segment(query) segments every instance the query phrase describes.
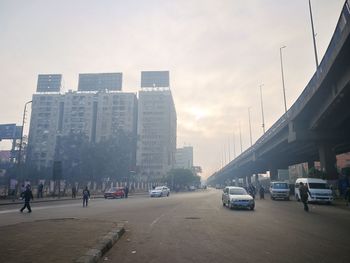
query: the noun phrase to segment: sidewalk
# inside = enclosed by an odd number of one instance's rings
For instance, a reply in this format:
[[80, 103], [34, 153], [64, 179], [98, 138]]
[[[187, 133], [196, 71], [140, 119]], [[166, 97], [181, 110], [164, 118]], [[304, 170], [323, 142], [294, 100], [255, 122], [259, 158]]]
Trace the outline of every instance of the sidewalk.
[[[62, 201], [77, 200], [82, 199], [82, 196], [77, 196], [76, 198], [72, 198], [69, 196], [64, 196], [64, 197], [57, 198], [59, 197], [53, 197], [35, 198], [34, 196], [34, 200], [31, 201], [31, 203], [52, 202], [53, 201]], [[10, 199], [0, 199], [0, 206], [6, 205], [23, 204], [24, 201], [18, 198], [14, 200]], [[139, 196], [148, 195], [148, 192], [135, 192], [133, 193], [129, 193], [129, 197], [135, 196]], [[98, 194], [96, 195], [91, 195], [91, 197], [92, 199], [97, 198], [104, 198], [103, 194]]]
[[111, 232], [122, 227], [115, 222], [96, 220], [72, 218], [61, 219], [41, 220], [0, 227], [1, 238], [0, 241], [0, 262], [15, 263], [30, 262], [43, 263], [52, 262], [50, 263], [65, 262], [74, 262], [86, 254], [88, 250], [94, 248], [101, 240], [101, 238]]

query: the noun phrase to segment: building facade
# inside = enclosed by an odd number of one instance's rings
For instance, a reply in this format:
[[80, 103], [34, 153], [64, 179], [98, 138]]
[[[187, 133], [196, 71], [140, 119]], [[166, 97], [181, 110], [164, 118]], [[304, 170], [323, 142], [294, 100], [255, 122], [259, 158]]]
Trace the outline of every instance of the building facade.
[[[71, 91], [64, 93], [47, 93], [43, 92], [34, 94], [32, 100], [32, 111], [30, 124], [28, 148], [28, 159], [39, 167], [51, 167], [55, 158], [55, 150], [61, 136], [66, 136], [72, 134], [82, 134], [86, 135], [90, 142], [98, 142], [112, 137], [122, 131], [133, 138], [135, 142], [135, 152], [136, 150], [137, 112], [137, 99], [136, 94], [126, 92], [103, 90], [105, 91], [91, 91], [87, 92], [75, 91]], [[134, 159], [135, 161], [136, 153]]]
[[191, 146], [184, 146], [186, 147], [176, 149], [175, 163], [175, 167], [178, 168], [188, 169], [192, 170], [194, 166], [193, 165], [193, 147]]
[[165, 177], [168, 171], [174, 168], [175, 163], [177, 119], [174, 101], [169, 86], [165, 87], [163, 85], [169, 85], [169, 72], [162, 71], [158, 73], [153, 71], [151, 72], [142, 72], [142, 76], [141, 87], [141, 91], [139, 91], [138, 116], [137, 149], [137, 159], [138, 174], [141, 180], [146, 181], [156, 181]]

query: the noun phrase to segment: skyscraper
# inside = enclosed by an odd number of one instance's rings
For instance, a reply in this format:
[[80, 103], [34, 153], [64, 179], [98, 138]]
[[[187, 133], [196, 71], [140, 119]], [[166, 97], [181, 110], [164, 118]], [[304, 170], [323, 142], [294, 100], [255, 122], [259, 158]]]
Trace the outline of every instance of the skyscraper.
[[[137, 158], [137, 165], [139, 169], [139, 174], [142, 180], [146, 181], [159, 179], [166, 176], [167, 172], [174, 167], [176, 147], [176, 136], [177, 120], [175, 106], [169, 84], [164, 77], [163, 71], [156, 75], [157, 72], [152, 72], [151, 76], [142, 72], [142, 79], [141, 83], [142, 87], [150, 87], [150, 89], [143, 89], [139, 92], [138, 125]], [[150, 86], [151, 83], [162, 86], [161, 90], [154, 84], [152, 89]], [[165, 83], [169, 86], [164, 87]], [[162, 80], [159, 80], [160, 75]], [[168, 72], [166, 75], [169, 76]]]

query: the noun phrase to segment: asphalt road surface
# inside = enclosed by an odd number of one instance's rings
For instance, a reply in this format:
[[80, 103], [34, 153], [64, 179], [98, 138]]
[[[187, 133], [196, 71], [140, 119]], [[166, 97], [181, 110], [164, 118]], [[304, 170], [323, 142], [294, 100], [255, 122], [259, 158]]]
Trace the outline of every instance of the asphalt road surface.
[[143, 196], [134, 197], [124, 200], [108, 200], [100, 199], [92, 200], [87, 208], [82, 207], [81, 201], [67, 201], [55, 203], [33, 204], [33, 214], [20, 214], [18, 210], [20, 206], [12, 206], [0, 207], [0, 225], [7, 225], [41, 219], [76, 217], [81, 218], [110, 219], [125, 223], [127, 231], [120, 241], [102, 258], [101, 262], [168, 262], [260, 262], [350, 262], [350, 211], [327, 205], [311, 205], [309, 213], [304, 212], [302, 204], [295, 201], [288, 201], [256, 200], [256, 211], [230, 210], [221, 205], [221, 191], [211, 189], [203, 192], [172, 194], [168, 197], [158, 198], [150, 198]]

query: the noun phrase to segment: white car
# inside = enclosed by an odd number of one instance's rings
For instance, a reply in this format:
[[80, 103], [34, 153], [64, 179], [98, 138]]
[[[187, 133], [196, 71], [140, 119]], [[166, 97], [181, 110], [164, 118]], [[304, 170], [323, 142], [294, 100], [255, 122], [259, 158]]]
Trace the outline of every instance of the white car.
[[300, 201], [300, 197], [299, 188], [301, 182], [308, 187], [311, 194], [311, 197], [309, 194], [308, 201], [311, 202], [319, 202], [331, 204], [333, 200], [333, 196], [332, 191], [327, 183], [327, 181], [325, 180], [320, 179], [316, 178], [298, 178], [295, 183], [295, 196], [296, 200]]
[[248, 194], [246, 190], [245, 189], [241, 187], [228, 186], [224, 188], [222, 196], [222, 202], [223, 206], [226, 206], [231, 209], [236, 208], [247, 208], [251, 210], [254, 210], [255, 206], [255, 202], [252, 196]]
[[277, 182], [271, 182], [270, 185], [269, 192], [270, 190], [270, 195], [272, 200], [279, 199], [290, 200], [290, 191], [288, 183], [280, 181], [275, 181]]
[[149, 195], [150, 193], [150, 197], [158, 197], [169, 196], [170, 194], [170, 189], [168, 187], [164, 186], [157, 186], [159, 187], [155, 187], [155, 189], [150, 190]]

